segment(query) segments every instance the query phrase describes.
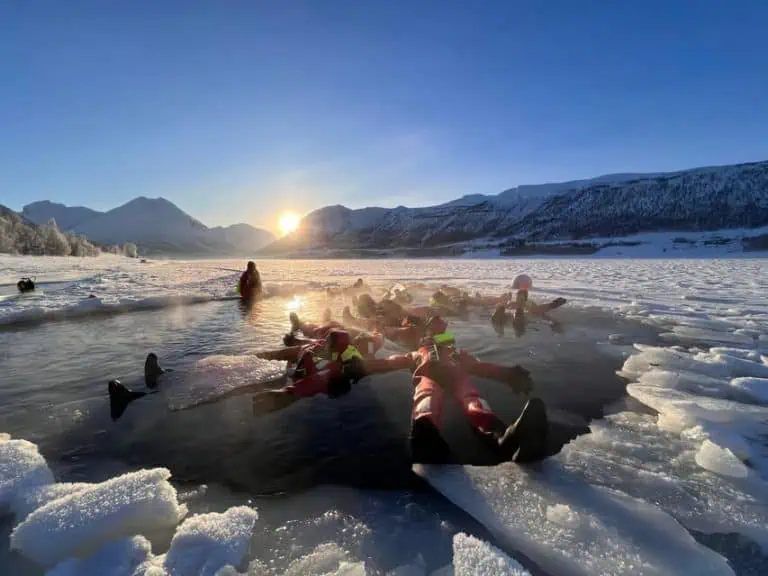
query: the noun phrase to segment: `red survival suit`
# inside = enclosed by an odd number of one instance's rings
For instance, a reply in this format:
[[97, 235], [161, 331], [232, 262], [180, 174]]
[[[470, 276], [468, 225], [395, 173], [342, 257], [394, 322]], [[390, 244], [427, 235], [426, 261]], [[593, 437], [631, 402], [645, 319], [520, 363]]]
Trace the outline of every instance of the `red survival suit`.
[[298, 345], [260, 354], [261, 358], [287, 361], [294, 364], [293, 381], [286, 389], [298, 397], [307, 397], [319, 394], [326, 394], [333, 397], [348, 393], [352, 385], [366, 374], [364, 365], [367, 358], [372, 358], [384, 342], [380, 336], [360, 333], [353, 339], [350, 333], [331, 325], [321, 327], [316, 327], [308, 332], [321, 337]]

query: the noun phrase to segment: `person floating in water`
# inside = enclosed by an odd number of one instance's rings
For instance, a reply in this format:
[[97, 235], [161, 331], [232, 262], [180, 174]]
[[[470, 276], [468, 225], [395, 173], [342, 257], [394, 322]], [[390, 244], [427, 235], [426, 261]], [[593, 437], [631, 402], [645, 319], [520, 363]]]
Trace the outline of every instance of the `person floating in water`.
[[[302, 323], [306, 335], [315, 336], [311, 339], [295, 339], [291, 342], [286, 340], [287, 348], [259, 353], [258, 357], [267, 360], [281, 360], [297, 366], [281, 380], [266, 382], [255, 382], [250, 385], [242, 386], [210, 399], [208, 402], [217, 402], [230, 397], [264, 390], [270, 387], [282, 386], [288, 378], [294, 382], [293, 386], [299, 398], [307, 389], [337, 391], [357, 380], [354, 375], [360, 373], [356, 363], [357, 359], [373, 358], [383, 343], [383, 339], [380, 335], [357, 332], [353, 335], [346, 331], [337, 329], [334, 325], [320, 326]], [[118, 380], [112, 380], [108, 384], [112, 420], [119, 420], [129, 404], [138, 399], [158, 391], [162, 375], [172, 371], [161, 368], [156, 354], [150, 352], [145, 361], [144, 372], [145, 390], [131, 390]], [[332, 369], [319, 374], [305, 368], [309, 365], [309, 359], [314, 356], [323, 357], [329, 360], [340, 360], [341, 364], [331, 366], [340, 368], [343, 374]]]
[[251, 302], [256, 300], [262, 296], [262, 285], [260, 275], [253, 261], [248, 261], [246, 272], [243, 272], [240, 278], [238, 288], [241, 299], [246, 302]]
[[534, 283], [528, 275], [523, 274], [516, 277], [513, 282], [513, 289], [517, 290], [513, 311], [508, 313], [506, 304], [498, 304], [491, 318], [491, 324], [499, 334], [503, 334], [505, 326], [511, 324], [519, 337], [525, 332], [527, 321], [527, 314], [543, 319], [548, 322], [556, 331], [560, 329], [559, 323], [549, 316], [549, 312], [562, 306], [568, 302], [565, 298], [559, 297], [548, 303], [539, 305], [528, 297]]
[[[456, 349], [454, 336], [446, 330], [447, 326], [438, 316], [428, 323], [425, 335], [414, 352], [382, 359], [360, 353], [343, 330], [333, 329], [322, 343], [299, 351], [297, 356], [295, 349], [287, 349], [282, 359], [297, 358], [297, 373], [303, 378], [281, 389], [264, 391], [254, 397], [254, 412], [264, 413], [280, 410], [303, 398], [323, 393], [333, 397], [349, 392], [351, 384], [366, 376], [405, 369], [412, 372], [414, 391], [412, 411], [411, 442], [413, 461], [424, 463], [448, 463], [452, 461], [450, 448], [439, 432], [445, 393], [449, 392], [459, 404], [472, 427], [492, 448], [497, 462], [509, 461], [526, 462], [544, 459], [546, 449], [547, 422], [545, 406], [540, 399], [531, 399], [516, 422], [507, 427], [472, 385], [471, 376], [492, 379], [507, 384], [519, 393], [530, 394], [532, 383], [528, 371], [519, 366], [504, 366], [481, 361], [467, 353]], [[263, 353], [264, 358], [276, 358], [282, 351]]]

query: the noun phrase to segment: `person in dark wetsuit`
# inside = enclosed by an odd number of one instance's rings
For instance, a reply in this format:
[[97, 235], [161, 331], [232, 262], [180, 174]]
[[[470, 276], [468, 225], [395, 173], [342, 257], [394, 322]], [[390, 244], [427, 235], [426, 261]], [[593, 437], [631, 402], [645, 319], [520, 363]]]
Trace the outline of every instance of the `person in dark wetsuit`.
[[243, 272], [240, 278], [238, 286], [239, 295], [244, 302], [252, 302], [259, 298], [262, 294], [262, 285], [260, 275], [253, 261], [248, 261], [246, 272]]

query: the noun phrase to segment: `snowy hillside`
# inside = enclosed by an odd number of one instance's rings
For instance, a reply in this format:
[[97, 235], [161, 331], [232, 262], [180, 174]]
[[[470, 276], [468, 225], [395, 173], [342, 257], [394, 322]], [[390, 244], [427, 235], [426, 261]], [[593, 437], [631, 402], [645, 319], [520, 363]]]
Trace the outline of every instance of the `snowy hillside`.
[[519, 186], [495, 196], [471, 195], [436, 207], [350, 210], [342, 206], [327, 207], [313, 212], [304, 219], [298, 232], [282, 239], [267, 249], [272, 253], [313, 249], [377, 249], [410, 248], [430, 249], [441, 246], [483, 242], [498, 245], [509, 242], [578, 239], [597, 237], [609, 238], [644, 232], [671, 230], [703, 231], [736, 228], [751, 228], [768, 225], [768, 162], [719, 167], [703, 168], [668, 174], [621, 174], [602, 176], [594, 179], [536, 186]]
[[64, 231], [72, 229], [102, 214], [103, 213], [82, 206], [70, 207], [61, 204], [48, 201], [39, 201], [23, 206], [22, 215], [29, 220], [39, 225], [48, 223], [51, 218], [55, 220], [60, 230]]
[[220, 227], [210, 229], [164, 198], [154, 198], [139, 197], [123, 205], [104, 213], [93, 211], [87, 208], [72, 208], [46, 201], [33, 203], [24, 208], [26, 216], [34, 221], [46, 222], [53, 217], [62, 229], [69, 229], [94, 241], [107, 245], [131, 242], [137, 244], [142, 254], [229, 255], [244, 255], [252, 253], [273, 241], [274, 237], [270, 232], [244, 224], [238, 224], [224, 228]]
[[220, 242], [231, 244], [240, 251], [244, 250], [249, 251], [257, 250], [275, 241], [275, 236], [269, 231], [241, 223], [232, 225], [227, 227], [215, 227], [210, 229], [209, 233], [213, 238], [218, 238]]
[[768, 224], [768, 162], [688, 171], [635, 180], [619, 184], [596, 185], [548, 199], [540, 208], [506, 230], [533, 239], [546, 239], [579, 238], [601, 236], [618, 236], [656, 230], [708, 230], [732, 228], [752, 228]]

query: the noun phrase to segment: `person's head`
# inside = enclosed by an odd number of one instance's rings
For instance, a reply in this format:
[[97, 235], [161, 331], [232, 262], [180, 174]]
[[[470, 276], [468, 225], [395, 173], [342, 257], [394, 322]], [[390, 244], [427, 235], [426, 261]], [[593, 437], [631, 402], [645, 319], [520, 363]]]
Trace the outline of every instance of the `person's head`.
[[436, 315], [426, 320], [425, 325], [425, 335], [429, 336], [433, 336], [444, 333], [447, 329], [447, 323], [443, 320], [441, 316]]
[[357, 279], [353, 286], [356, 288], [360, 288], [363, 287], [364, 283], [363, 279], [362, 278], [358, 278], [360, 279]]
[[532, 290], [533, 286], [532, 280], [527, 274], [521, 274], [516, 276], [513, 282], [512, 286], [513, 290], [525, 291], [526, 292]]
[[334, 354], [341, 355], [351, 343], [351, 341], [349, 333], [343, 330], [338, 330], [334, 329], [329, 332], [324, 344], [325, 351], [330, 358]]
[[435, 303], [448, 305], [451, 304], [451, 300], [447, 294], [440, 290], [438, 290], [431, 296]]
[[252, 273], [256, 272], [256, 267], [255, 262], [251, 261], [250, 260], [247, 264], [247, 272]]
[[364, 356], [374, 356], [378, 350], [382, 348], [383, 344], [383, 336], [379, 333], [373, 333], [369, 334], [365, 333], [361, 333], [352, 341], [352, 345]]

